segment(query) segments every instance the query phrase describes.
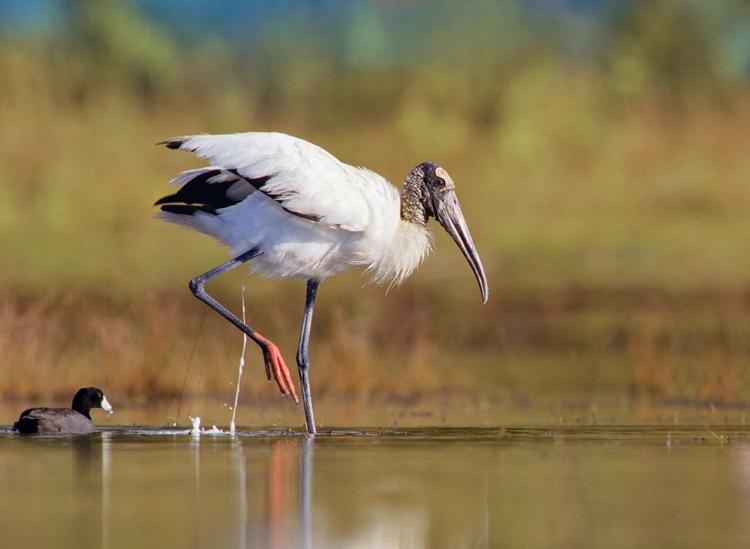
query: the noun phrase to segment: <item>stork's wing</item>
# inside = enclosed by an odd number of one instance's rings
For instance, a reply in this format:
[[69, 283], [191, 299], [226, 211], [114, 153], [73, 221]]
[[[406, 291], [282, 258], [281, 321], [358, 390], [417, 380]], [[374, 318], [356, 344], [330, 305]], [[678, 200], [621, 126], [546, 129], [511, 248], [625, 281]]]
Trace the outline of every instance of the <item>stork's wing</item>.
[[234, 201], [241, 200], [257, 189], [280, 204], [287, 211], [302, 218], [350, 231], [362, 231], [367, 227], [382, 205], [398, 199], [398, 191], [382, 177], [369, 171], [342, 163], [323, 149], [304, 140], [280, 133], [242, 133], [223, 135], [201, 135], [176, 138], [164, 142], [169, 148], [189, 151], [210, 161], [212, 167], [184, 172], [173, 181], [185, 185], [174, 197], [191, 194], [187, 190], [193, 181], [201, 181], [201, 186], [216, 185], [216, 191], [234, 195]]

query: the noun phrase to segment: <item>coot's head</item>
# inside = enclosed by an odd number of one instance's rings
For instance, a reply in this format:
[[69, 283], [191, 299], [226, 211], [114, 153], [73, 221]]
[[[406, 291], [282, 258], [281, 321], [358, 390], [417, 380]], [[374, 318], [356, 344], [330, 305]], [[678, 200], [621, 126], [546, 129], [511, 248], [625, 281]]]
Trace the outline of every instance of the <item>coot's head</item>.
[[90, 419], [90, 409], [99, 407], [110, 414], [113, 412], [113, 408], [107, 400], [102, 390], [95, 387], [88, 387], [86, 388], [81, 388], [76, 394], [73, 400], [72, 408]]

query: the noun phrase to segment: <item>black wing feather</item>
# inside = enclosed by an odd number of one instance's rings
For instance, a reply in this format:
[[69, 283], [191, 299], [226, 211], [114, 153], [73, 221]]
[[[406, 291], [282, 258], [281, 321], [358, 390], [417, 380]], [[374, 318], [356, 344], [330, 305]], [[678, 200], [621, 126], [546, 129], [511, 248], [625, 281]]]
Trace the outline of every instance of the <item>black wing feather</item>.
[[237, 204], [240, 200], [233, 199], [228, 196], [228, 190], [240, 180], [246, 181], [259, 191], [271, 177], [266, 177], [255, 179], [242, 178], [235, 170], [229, 170], [237, 176], [237, 180], [213, 183], [209, 182], [210, 179], [221, 174], [221, 170], [208, 170], [200, 173], [186, 183], [175, 193], [164, 197], [156, 201], [154, 205], [160, 205], [163, 212], [191, 215], [199, 211], [210, 213], [215, 215], [219, 209], [228, 207]]
[[[187, 182], [175, 193], [164, 197], [156, 201], [154, 205], [159, 205], [164, 212], [186, 215], [193, 215], [199, 211], [217, 215], [217, 210], [231, 206], [240, 202], [227, 196], [229, 188], [236, 183], [236, 180], [210, 184], [209, 179], [221, 174], [220, 169], [203, 171]], [[237, 176], [238, 180], [244, 180], [257, 190], [279, 203], [285, 211], [300, 218], [316, 222], [321, 221], [321, 216], [297, 212], [288, 208], [284, 204], [284, 196], [266, 191], [263, 186], [274, 176], [270, 175], [258, 178], [249, 178], [242, 175], [235, 169], [228, 169], [227, 171]], [[182, 149], [187, 138], [174, 138], [160, 143], [173, 150]]]

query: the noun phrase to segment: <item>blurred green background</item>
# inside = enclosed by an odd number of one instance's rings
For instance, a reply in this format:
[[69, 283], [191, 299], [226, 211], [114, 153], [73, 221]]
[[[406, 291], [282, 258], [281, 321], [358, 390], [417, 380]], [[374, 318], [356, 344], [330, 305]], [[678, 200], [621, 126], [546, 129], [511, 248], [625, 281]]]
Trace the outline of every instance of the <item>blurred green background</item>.
[[[451, 172], [490, 281], [490, 303], [482, 307], [473, 276], [459, 252], [438, 227], [435, 253], [399, 290], [365, 287], [360, 272], [342, 274], [322, 285], [312, 343], [312, 392], [331, 410], [330, 424], [370, 409], [412, 415], [424, 423], [549, 418], [565, 414], [592, 419], [633, 417], [654, 406], [743, 408], [749, 397], [750, 303], [750, 3], [743, 0], [690, 1], [536, 0], [509, 2], [201, 2], [162, 0], [0, 0], [0, 403], [11, 404], [34, 397], [67, 401], [79, 385], [101, 385], [115, 402], [166, 409], [185, 421], [184, 400], [231, 395], [241, 344], [239, 333], [189, 294], [187, 280], [227, 259], [226, 252], [210, 239], [155, 221], [153, 204], [177, 172], [203, 165], [201, 160], [154, 145], [178, 134], [279, 130], [319, 144], [345, 162], [374, 169], [397, 185], [419, 161], [434, 160]], [[238, 312], [244, 284], [250, 322], [279, 344], [292, 364], [304, 296], [304, 284], [248, 278], [238, 271], [212, 283], [211, 292]], [[242, 397], [255, 405], [293, 407], [262, 381], [261, 356], [251, 348]]]

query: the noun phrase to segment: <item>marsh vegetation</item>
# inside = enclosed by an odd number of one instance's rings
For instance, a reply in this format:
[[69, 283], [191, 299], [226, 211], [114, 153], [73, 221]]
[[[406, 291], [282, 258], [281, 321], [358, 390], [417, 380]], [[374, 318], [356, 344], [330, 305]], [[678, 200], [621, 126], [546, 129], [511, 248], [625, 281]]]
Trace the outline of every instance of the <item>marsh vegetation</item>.
[[[120, 2], [68, 2], [65, 22], [53, 30], [0, 28], [0, 351], [0, 399], [62, 398], [83, 384], [99, 385], [115, 401], [146, 404], [198, 394], [230, 394], [241, 343], [240, 335], [190, 296], [186, 281], [227, 257], [212, 241], [155, 222], [151, 206], [175, 173], [198, 165], [191, 156], [165, 152], [153, 144], [174, 135], [261, 130], [286, 132], [319, 144], [344, 161], [376, 170], [398, 185], [410, 167], [422, 160], [440, 161], [457, 181], [464, 210], [490, 279], [490, 304], [481, 307], [473, 278], [460, 255], [438, 234], [435, 254], [399, 289], [362, 288], [366, 278], [351, 272], [324, 283], [312, 350], [314, 391], [319, 397], [367, 402], [429, 403], [446, 394], [485, 406], [542, 395], [581, 401], [585, 408], [613, 395], [625, 402], [743, 405], [750, 396], [747, 366], [750, 353], [750, 156], [747, 152], [750, 105], [747, 56], [739, 37], [750, 23], [750, 9], [729, 0], [701, 7], [687, 3], [638, 3], [607, 17], [564, 12], [543, 16], [511, 3], [491, 11], [361, 6], [334, 17], [308, 11], [283, 20], [270, 12], [245, 42], [176, 30], [154, 14]], [[292, 358], [304, 292], [302, 283], [249, 279], [235, 272], [214, 283], [214, 293], [238, 311], [241, 285], [246, 284], [249, 318]], [[257, 403], [277, 400], [276, 390], [261, 382], [261, 363], [252, 350], [242, 396]]]

